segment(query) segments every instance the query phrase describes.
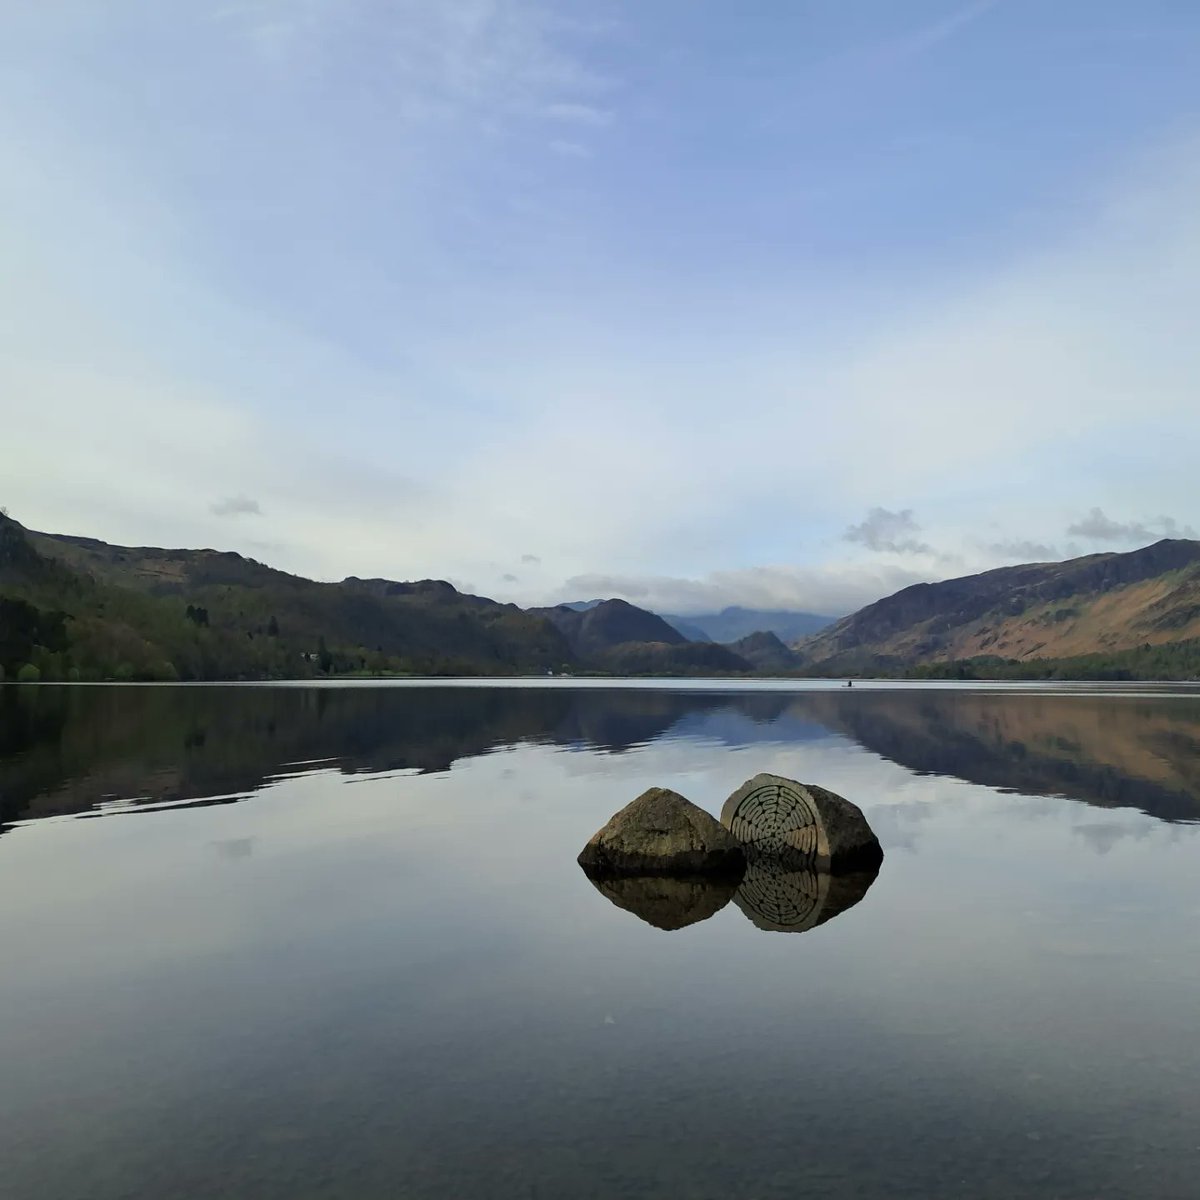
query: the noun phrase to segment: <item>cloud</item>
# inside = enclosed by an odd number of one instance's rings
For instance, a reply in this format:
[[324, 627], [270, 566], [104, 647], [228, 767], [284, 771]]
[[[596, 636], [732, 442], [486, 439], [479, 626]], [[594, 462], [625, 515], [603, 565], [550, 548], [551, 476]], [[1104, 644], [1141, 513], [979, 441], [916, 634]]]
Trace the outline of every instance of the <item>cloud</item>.
[[606, 127], [612, 123], [615, 114], [610, 110], [588, 104], [578, 103], [557, 102], [543, 106], [542, 115], [549, 119], [565, 123], [598, 128]]
[[1190, 525], [1182, 524], [1172, 517], [1160, 516], [1144, 522], [1134, 521], [1123, 523], [1108, 517], [1100, 507], [1093, 507], [1086, 516], [1068, 527], [1067, 534], [1095, 541], [1118, 542], [1150, 542], [1165, 538], [1195, 538], [1200, 535]]
[[891, 43], [888, 48], [888, 56], [895, 59], [915, 58], [950, 39], [985, 15], [997, 6], [1000, 0], [976, 0], [974, 2], [957, 9], [925, 27], [915, 30]]
[[408, 124], [444, 123], [467, 116], [494, 130], [501, 121], [517, 118], [598, 130], [613, 122], [613, 109], [593, 103], [596, 96], [611, 94], [615, 81], [590, 67], [570, 43], [574, 34], [594, 40], [605, 31], [599, 24], [575, 21], [533, 0], [443, 0], [433, 5], [421, 0], [295, 0], [242, 0], [210, 8], [209, 17], [236, 33], [270, 65], [297, 75], [303, 68], [312, 79], [340, 67], [338, 49], [356, 41], [370, 48], [357, 64], [361, 88], [370, 90]]
[[502, 581], [506, 583], [516, 583], [520, 581], [516, 575], [510, 573], [506, 573], [501, 576]]
[[550, 150], [564, 157], [579, 158], [590, 158], [592, 153], [587, 147], [578, 142], [555, 139], [549, 143]]
[[540, 565], [541, 559], [537, 555], [526, 553], [521, 556], [521, 564], [527, 564]]
[[874, 551], [904, 554], [932, 554], [933, 550], [928, 544], [918, 541], [914, 536], [921, 528], [914, 518], [912, 509], [893, 511], [880, 507], [872, 507], [864, 521], [859, 524], [848, 527], [843, 536], [845, 541], [861, 544]]
[[983, 17], [998, 5], [999, 0], [975, 0], [946, 14], [924, 26], [912, 29], [886, 40], [855, 50], [841, 58], [841, 66], [848, 69], [861, 68], [876, 68], [902, 64], [921, 57], [950, 40]]
[[210, 510], [214, 515], [223, 517], [260, 516], [264, 514], [258, 501], [243, 494], [222, 499], [213, 504]]

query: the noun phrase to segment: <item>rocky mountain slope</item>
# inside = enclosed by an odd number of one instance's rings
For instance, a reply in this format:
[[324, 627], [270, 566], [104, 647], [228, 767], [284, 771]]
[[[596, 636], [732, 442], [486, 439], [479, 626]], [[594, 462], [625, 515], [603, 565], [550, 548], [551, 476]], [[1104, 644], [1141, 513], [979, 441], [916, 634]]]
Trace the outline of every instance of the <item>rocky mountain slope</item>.
[[871, 605], [794, 644], [804, 666], [835, 672], [987, 657], [1005, 660], [1066, 659], [1177, 643], [1200, 637], [1200, 541], [1165, 540], [1129, 553], [1096, 554], [1059, 563], [1027, 564], [937, 583], [914, 585]]
[[607, 599], [583, 608], [567, 604], [529, 611], [547, 619], [561, 632], [578, 658], [603, 670], [621, 674], [650, 674], [745, 673], [753, 670], [753, 664], [732, 649], [707, 643], [691, 642], [661, 617], [619, 599]]
[[561, 631], [576, 652], [585, 655], [605, 650], [624, 643], [637, 642], [682, 645], [688, 640], [659, 616], [618, 599], [610, 599], [595, 603], [584, 609], [565, 604], [553, 607], [532, 609], [528, 612], [545, 618]]
[[770, 674], [783, 674], [793, 672], [800, 666], [800, 656], [782, 642], [773, 632], [755, 632], [728, 645], [728, 649], [751, 663], [758, 672]]

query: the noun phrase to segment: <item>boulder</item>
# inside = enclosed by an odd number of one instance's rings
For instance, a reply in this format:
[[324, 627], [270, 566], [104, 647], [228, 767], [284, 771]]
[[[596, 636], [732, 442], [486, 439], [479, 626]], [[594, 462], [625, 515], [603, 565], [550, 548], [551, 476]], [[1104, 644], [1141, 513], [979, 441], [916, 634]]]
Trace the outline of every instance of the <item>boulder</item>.
[[801, 869], [831, 871], [868, 869], [878, 866], [883, 857], [879, 843], [861, 810], [850, 801], [820, 787], [769, 774], [760, 774], [745, 783], [730, 796], [722, 809], [721, 822], [743, 847], [748, 860], [769, 859], [783, 866]]
[[613, 816], [589, 841], [577, 859], [589, 876], [640, 875], [739, 875], [745, 868], [745, 855], [735, 836], [708, 814], [677, 793], [666, 788], [651, 788]]

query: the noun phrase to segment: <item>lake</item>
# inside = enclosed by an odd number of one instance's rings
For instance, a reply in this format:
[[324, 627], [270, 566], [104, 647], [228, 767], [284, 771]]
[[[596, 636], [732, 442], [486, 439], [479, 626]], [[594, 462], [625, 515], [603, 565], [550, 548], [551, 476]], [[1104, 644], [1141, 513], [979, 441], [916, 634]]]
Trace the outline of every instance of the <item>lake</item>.
[[[554, 680], [481, 684], [0, 687], [0, 1159], [5, 1200], [110, 1200], [147, 1197], [489, 1197], [1194, 1197], [1200, 1161], [1200, 693], [1183, 687], [983, 687], [674, 682], [621, 685]], [[880, 873], [847, 899], [770, 880], [756, 891], [686, 898], [608, 896], [574, 862], [583, 843], [611, 814], [652, 784], [671, 787], [714, 814], [735, 787], [762, 770], [821, 784], [862, 807], [886, 851]]]

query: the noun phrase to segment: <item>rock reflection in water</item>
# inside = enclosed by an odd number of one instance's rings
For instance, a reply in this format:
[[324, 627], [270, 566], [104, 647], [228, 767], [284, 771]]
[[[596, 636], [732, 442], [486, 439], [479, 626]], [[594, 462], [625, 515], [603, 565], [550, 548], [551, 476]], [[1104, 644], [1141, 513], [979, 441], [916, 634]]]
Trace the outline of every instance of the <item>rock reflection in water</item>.
[[758, 929], [777, 932], [805, 932], [833, 918], [859, 902], [877, 878], [878, 868], [850, 873], [835, 874], [807, 869], [793, 869], [783, 862], [760, 858], [751, 862], [733, 898], [736, 905]]
[[664, 930], [676, 930], [709, 919], [733, 898], [738, 886], [737, 880], [696, 877], [642, 876], [604, 878], [589, 876], [596, 889], [616, 906], [631, 913], [652, 926]]
[[843, 874], [795, 868], [784, 863], [761, 858], [750, 863], [742, 879], [658, 876], [599, 877], [589, 874], [590, 882], [608, 901], [658, 929], [672, 931], [703, 922], [724, 908], [731, 900], [753, 925], [763, 931], [796, 933], [811, 930], [853, 907], [863, 898], [878, 876], [878, 868]]

